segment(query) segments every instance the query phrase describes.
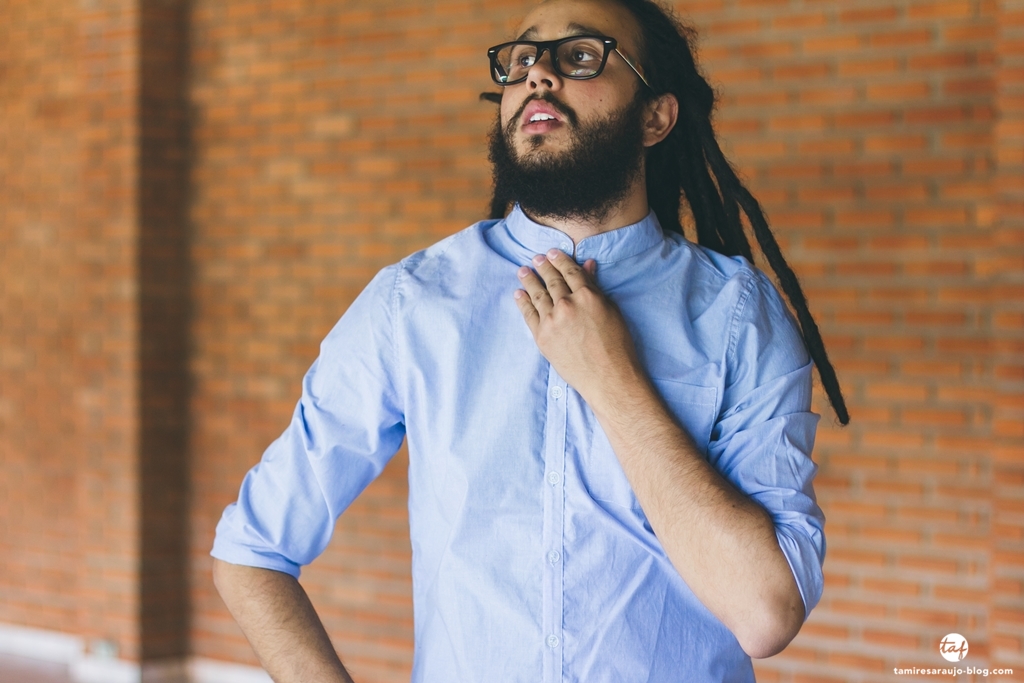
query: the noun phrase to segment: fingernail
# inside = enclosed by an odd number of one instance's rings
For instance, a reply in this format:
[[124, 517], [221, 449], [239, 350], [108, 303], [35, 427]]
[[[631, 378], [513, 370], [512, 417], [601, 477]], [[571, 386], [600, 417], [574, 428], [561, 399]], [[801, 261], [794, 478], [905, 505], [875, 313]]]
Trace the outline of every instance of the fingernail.
[[518, 299], [522, 298], [522, 296], [526, 293], [522, 290], [516, 290], [514, 293], [514, 298], [518, 300]]
[[552, 260], [556, 259], [560, 256], [560, 252], [556, 249], [553, 248], [547, 252], [547, 256]]
[[545, 261], [546, 260], [544, 255], [540, 254], [538, 254], [532, 259], [535, 264], [539, 265]]
[[525, 266], [522, 266], [517, 272], [518, 276], [521, 278], [525, 277], [529, 272], [529, 268]]

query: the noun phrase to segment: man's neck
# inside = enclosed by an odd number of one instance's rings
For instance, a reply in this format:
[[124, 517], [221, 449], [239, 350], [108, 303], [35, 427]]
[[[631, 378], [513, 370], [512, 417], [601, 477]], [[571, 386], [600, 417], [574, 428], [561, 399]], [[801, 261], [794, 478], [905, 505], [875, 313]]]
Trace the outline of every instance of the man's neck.
[[574, 245], [588, 237], [636, 223], [644, 219], [650, 211], [647, 200], [645, 179], [641, 177], [624, 199], [599, 218], [556, 217], [534, 214], [524, 209], [529, 218], [537, 223], [560, 230], [572, 238]]

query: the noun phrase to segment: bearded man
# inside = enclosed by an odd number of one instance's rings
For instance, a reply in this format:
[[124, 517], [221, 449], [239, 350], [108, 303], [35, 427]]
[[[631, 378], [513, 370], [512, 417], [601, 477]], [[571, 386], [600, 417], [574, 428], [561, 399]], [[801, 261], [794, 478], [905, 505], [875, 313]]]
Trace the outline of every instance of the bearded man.
[[[714, 95], [696, 69], [684, 30], [649, 0], [550, 0], [525, 17], [518, 39], [489, 50], [492, 79], [503, 89], [490, 147], [495, 186], [491, 220], [482, 221], [380, 272], [340, 319], [307, 376], [291, 423], [242, 483], [239, 500], [223, 513], [214, 547], [216, 585], [268, 672], [277, 682], [351, 681], [298, 581], [299, 569], [325, 549], [338, 516], [380, 471], [406, 438], [409, 450], [409, 499], [415, 626], [414, 681], [610, 681], [753, 681], [751, 658], [775, 655], [791, 641], [822, 593], [823, 517], [810, 486], [816, 469], [810, 458], [818, 416], [809, 410], [814, 363], [842, 423], [848, 420], [839, 387], [795, 277], [780, 254], [759, 206], [728, 166], [710, 126]], [[769, 280], [755, 268], [740, 218], [741, 208], [798, 316], [796, 322]], [[698, 243], [685, 240], [679, 217], [683, 197], [693, 217]]]

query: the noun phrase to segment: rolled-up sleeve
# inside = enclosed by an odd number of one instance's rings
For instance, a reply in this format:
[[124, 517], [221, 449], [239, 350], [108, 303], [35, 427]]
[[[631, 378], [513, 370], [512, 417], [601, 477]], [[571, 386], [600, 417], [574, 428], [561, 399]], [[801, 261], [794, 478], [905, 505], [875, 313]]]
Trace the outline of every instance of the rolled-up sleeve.
[[723, 401], [709, 448], [709, 461], [732, 483], [767, 510], [774, 522], [778, 542], [788, 561], [805, 605], [805, 619], [819, 600], [823, 589], [822, 566], [825, 552], [824, 515], [817, 504], [812, 482], [818, 468], [810, 458], [819, 416], [810, 411], [813, 368], [796, 325], [773, 286], [759, 273], [754, 274], [738, 307], [730, 329], [726, 384]]
[[321, 344], [320, 355], [304, 377], [301, 395], [286, 431], [266, 449], [260, 462], [245, 475], [237, 501], [226, 508], [217, 527], [212, 556], [227, 562], [281, 571], [299, 577], [300, 567], [314, 560], [328, 544], [337, 518], [381, 471], [400, 446], [405, 434], [402, 402], [396, 392], [394, 378], [399, 362], [393, 335], [394, 291], [400, 265], [383, 269], [361, 293]]

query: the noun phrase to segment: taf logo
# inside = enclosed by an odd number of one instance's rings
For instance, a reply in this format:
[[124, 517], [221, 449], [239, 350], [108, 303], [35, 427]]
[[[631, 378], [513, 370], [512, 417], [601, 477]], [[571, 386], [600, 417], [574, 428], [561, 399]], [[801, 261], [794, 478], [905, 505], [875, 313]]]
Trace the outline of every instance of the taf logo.
[[954, 662], [961, 661], [968, 653], [968, 642], [963, 636], [957, 633], [950, 633], [943, 637], [939, 644], [939, 649], [940, 653], [947, 661]]

